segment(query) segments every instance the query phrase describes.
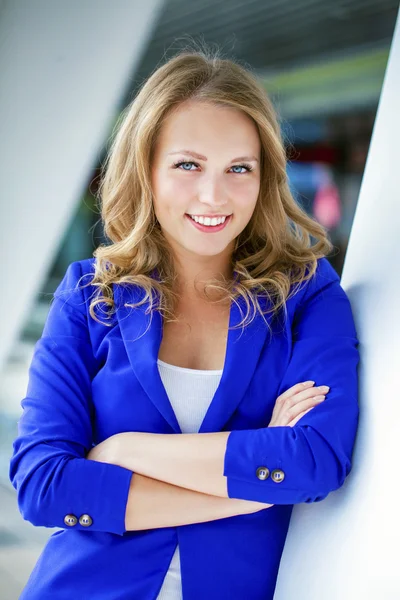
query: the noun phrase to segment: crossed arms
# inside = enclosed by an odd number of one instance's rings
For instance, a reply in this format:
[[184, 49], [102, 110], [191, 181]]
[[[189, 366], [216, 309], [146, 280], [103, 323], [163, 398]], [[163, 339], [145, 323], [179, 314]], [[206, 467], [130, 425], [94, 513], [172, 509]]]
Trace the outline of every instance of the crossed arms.
[[147, 529], [203, 522], [258, 511], [273, 505], [260, 502], [229, 498], [227, 492], [226, 477], [222, 475], [226, 442], [230, 432], [202, 434], [155, 434], [136, 432], [128, 432], [112, 436], [92, 449], [86, 459], [115, 464], [133, 471], [125, 514], [125, 526], [127, 530]]

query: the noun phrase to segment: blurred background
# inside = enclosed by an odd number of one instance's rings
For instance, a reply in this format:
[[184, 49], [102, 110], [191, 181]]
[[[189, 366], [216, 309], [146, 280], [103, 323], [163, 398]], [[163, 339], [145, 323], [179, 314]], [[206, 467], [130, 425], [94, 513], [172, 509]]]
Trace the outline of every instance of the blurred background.
[[[140, 49], [132, 44], [134, 66], [126, 75], [112, 109], [104, 117], [96, 148], [88, 153], [83, 182], [75, 193], [68, 218], [64, 218], [57, 241], [36, 286], [34, 296], [7, 346], [1, 368], [0, 414], [0, 600], [17, 599], [46, 539], [54, 530], [34, 527], [23, 520], [17, 509], [15, 494], [8, 477], [8, 467], [20, 411], [20, 402], [26, 391], [29, 366], [35, 342], [41, 335], [52, 294], [71, 262], [92, 256], [93, 250], [101, 243], [105, 242], [95, 198], [100, 168], [112, 130], [122, 110], [131, 101], [144, 79], [159, 65], [192, 40], [218, 45], [226, 57], [237, 58], [255, 70], [277, 108], [288, 153], [288, 175], [295, 198], [304, 209], [328, 229], [334, 248], [329, 260], [340, 276], [355, 212], [398, 11], [398, 2], [394, 0], [346, 0], [333, 2], [321, 0], [198, 0], [194, 3], [181, 0], [168, 0], [154, 4], [141, 35]], [[61, 2], [27, 1], [17, 2], [19, 10], [11, 13], [11, 2], [0, 0], [0, 33], [13, 36], [19, 17], [26, 24], [32, 24], [30, 42], [32, 46], [43, 43], [36, 26], [39, 16], [50, 31], [57, 6], [79, 24], [79, 12], [91, 7], [90, 19], [85, 22], [87, 37], [91, 37], [91, 20], [95, 31], [98, 19], [104, 22], [117, 10], [129, 11], [130, 18], [144, 9], [140, 2], [73, 2], [64, 7]], [[63, 163], [64, 146], [55, 138], [52, 149], [59, 159], [50, 169], [57, 170]], [[18, 57], [9, 52], [1, 64], [12, 70]], [[98, 74], [94, 71], [85, 81], [88, 96]], [[25, 96], [29, 91], [22, 80], [14, 95]], [[119, 44], [115, 34], [103, 38], [103, 45]], [[23, 163], [14, 166], [22, 179], [29, 168]], [[9, 199], [3, 194], [0, 200], [3, 215], [7, 212]], [[78, 130], [82, 125], [80, 113], [69, 125]], [[41, 66], [35, 63], [26, 66], [34, 76]], [[25, 232], [18, 229], [15, 234], [24, 244]], [[131, 37], [136, 36], [137, 24], [133, 17]], [[57, 67], [61, 72], [66, 65], [59, 59]], [[6, 39], [3, 34], [1, 49], [6, 48]], [[80, 94], [83, 101], [84, 90], [80, 81]], [[18, 120], [12, 127], [19, 129]], [[27, 196], [23, 202], [33, 202]]]

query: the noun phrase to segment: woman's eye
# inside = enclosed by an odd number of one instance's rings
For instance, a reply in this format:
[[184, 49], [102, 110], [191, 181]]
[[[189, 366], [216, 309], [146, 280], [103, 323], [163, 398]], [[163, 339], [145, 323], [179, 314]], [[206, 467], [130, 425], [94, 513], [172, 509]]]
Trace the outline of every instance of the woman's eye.
[[[174, 167], [179, 169], [182, 170], [190, 171], [195, 170], [191, 168], [200, 166], [196, 163], [191, 161], [180, 161], [176, 163], [175, 162]], [[252, 171], [252, 167], [249, 165], [236, 165], [232, 167], [231, 168], [233, 173], [236, 174], [241, 174]]]
[[[184, 168], [181, 170], [186, 170], [188, 171], [193, 170], [189, 167], [193, 166], [197, 166], [194, 162], [182, 161], [175, 164], [175, 167], [178, 168], [182, 166]], [[188, 166], [189, 168], [187, 168]]]
[[244, 172], [248, 172], [250, 170], [246, 167], [241, 165], [235, 165], [237, 166], [233, 166], [232, 169], [244, 169], [244, 171], [235, 170], [234, 173], [236, 173], [240, 174]]

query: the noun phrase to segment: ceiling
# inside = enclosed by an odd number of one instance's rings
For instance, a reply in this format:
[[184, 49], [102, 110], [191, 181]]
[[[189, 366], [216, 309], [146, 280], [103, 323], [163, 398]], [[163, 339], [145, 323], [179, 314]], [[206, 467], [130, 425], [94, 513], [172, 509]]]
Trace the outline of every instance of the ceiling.
[[271, 74], [331, 58], [357, 53], [364, 49], [389, 47], [394, 30], [399, 4], [397, 0], [204, 0], [193, 2], [186, 0], [167, 0], [160, 13], [148, 46], [142, 58], [140, 69], [134, 76], [140, 80], [148, 76], [153, 69], [193, 39], [197, 42], [216, 43], [223, 53], [246, 62], [259, 72]]

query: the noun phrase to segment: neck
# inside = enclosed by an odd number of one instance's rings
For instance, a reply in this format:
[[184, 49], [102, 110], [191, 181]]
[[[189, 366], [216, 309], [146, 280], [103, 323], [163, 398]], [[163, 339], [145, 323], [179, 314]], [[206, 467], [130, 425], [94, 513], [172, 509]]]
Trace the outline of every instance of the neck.
[[188, 299], [192, 298], [199, 300], [216, 299], [216, 293], [211, 293], [209, 298], [204, 294], [205, 284], [207, 281], [212, 279], [222, 283], [233, 279], [233, 271], [230, 260], [218, 260], [219, 257], [212, 257], [212, 260], [205, 261], [201, 263], [198, 261], [177, 261], [175, 266], [177, 274], [176, 288], [179, 294]]

